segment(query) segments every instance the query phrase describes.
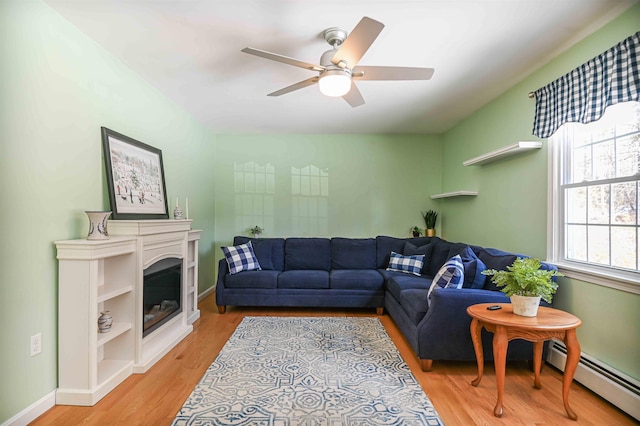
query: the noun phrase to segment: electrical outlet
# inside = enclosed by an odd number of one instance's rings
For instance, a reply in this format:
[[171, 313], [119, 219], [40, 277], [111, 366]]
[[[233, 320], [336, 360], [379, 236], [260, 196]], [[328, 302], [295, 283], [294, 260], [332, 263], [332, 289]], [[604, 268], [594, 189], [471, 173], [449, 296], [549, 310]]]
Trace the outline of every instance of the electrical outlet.
[[33, 356], [37, 355], [37, 354], [41, 353], [42, 349], [42, 343], [41, 339], [42, 339], [41, 333], [38, 333], [38, 334], [31, 336], [30, 345], [30, 355]]

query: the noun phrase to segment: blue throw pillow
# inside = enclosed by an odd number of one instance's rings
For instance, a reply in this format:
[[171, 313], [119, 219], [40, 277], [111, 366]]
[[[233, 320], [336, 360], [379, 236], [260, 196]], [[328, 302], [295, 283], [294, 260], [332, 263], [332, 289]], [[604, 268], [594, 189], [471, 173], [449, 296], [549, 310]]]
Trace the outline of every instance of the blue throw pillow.
[[415, 274], [413, 275], [421, 276], [421, 273], [424, 262], [424, 255], [404, 256], [392, 251], [390, 256], [390, 260], [386, 271], [394, 271]]
[[260, 265], [254, 253], [251, 241], [237, 246], [225, 247], [221, 247], [228, 265], [230, 274], [234, 274], [243, 271], [261, 270]]
[[433, 279], [427, 295], [428, 304], [430, 305], [432, 292], [436, 288], [461, 288], [464, 280], [464, 267], [460, 255], [456, 255], [447, 261], [440, 269]]
[[484, 287], [486, 278], [481, 272], [487, 269], [486, 265], [478, 258], [473, 250], [468, 245], [460, 254], [464, 268], [465, 278], [463, 288], [480, 289]]

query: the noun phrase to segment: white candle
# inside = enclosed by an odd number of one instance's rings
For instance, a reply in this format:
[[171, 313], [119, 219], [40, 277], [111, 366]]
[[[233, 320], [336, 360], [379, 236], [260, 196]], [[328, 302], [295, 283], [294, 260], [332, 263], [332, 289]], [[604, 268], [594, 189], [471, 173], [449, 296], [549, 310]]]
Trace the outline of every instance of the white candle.
[[185, 200], [186, 217], [184, 218], [189, 219], [189, 211], [188, 196]]
[[176, 208], [180, 207], [179, 206], [179, 200], [177, 196], [176, 201]]

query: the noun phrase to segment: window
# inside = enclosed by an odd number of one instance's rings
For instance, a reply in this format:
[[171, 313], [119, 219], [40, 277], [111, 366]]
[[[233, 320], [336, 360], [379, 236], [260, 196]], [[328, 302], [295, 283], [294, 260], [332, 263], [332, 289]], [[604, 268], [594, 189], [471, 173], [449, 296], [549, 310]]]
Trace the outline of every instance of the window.
[[599, 276], [607, 285], [613, 280], [640, 284], [640, 216], [638, 212], [640, 192], [640, 103], [628, 102], [610, 106], [600, 120], [588, 124], [568, 123], [562, 126], [551, 139], [554, 166], [552, 183], [553, 201], [552, 251], [554, 260], [562, 268]]
[[235, 221], [235, 229], [247, 230], [257, 225], [273, 233], [275, 228], [274, 200], [275, 192], [275, 168], [271, 163], [261, 164], [251, 161], [241, 163], [234, 162]]
[[297, 235], [328, 235], [328, 208], [329, 186], [329, 173], [328, 169], [322, 169], [314, 165], [308, 165], [301, 168], [291, 167], [292, 216], [292, 228]]

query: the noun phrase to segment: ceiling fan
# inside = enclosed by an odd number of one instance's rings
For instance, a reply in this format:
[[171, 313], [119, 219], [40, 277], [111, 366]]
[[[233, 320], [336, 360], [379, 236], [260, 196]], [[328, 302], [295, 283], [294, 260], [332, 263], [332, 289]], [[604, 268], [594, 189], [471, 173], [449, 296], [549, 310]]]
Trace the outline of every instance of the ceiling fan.
[[363, 17], [350, 34], [338, 27], [327, 28], [323, 33], [324, 39], [333, 47], [321, 56], [320, 66], [277, 54], [249, 47], [243, 48], [242, 52], [291, 65], [318, 72], [318, 75], [268, 94], [268, 96], [279, 96], [318, 83], [320, 91], [327, 96], [341, 97], [353, 107], [364, 105], [364, 100], [354, 81], [359, 80], [378, 81], [387, 80], [429, 80], [435, 72], [433, 68], [398, 67], [378, 66], [361, 66], [357, 64], [378, 36], [384, 27], [382, 23], [367, 17]]

